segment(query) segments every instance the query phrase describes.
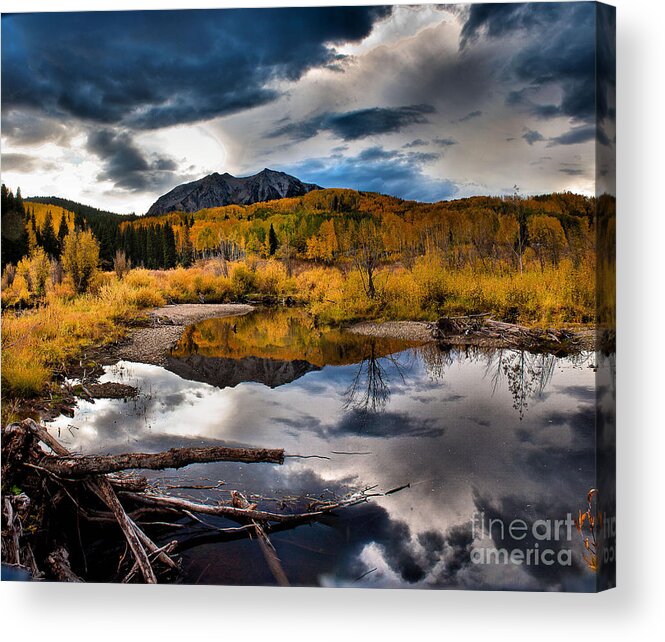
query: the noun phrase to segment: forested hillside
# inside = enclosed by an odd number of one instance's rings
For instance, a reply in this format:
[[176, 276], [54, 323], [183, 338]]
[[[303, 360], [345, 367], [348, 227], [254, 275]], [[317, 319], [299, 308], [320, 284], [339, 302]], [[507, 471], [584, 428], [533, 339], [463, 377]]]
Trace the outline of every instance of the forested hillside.
[[[314, 191], [299, 198], [288, 198], [244, 206], [236, 205], [205, 209], [192, 214], [178, 212], [156, 217], [121, 216], [53, 197], [34, 199], [22, 205], [28, 238], [22, 249], [24, 255], [34, 244], [42, 246], [49, 255], [55, 257], [66, 232], [74, 227], [89, 228], [99, 243], [102, 266], [110, 270], [117, 253], [121, 251], [132, 266], [158, 269], [192, 265], [194, 260], [217, 257], [233, 260], [254, 256], [261, 258], [277, 257], [289, 265], [294, 259], [330, 265], [352, 261], [362, 237], [372, 243], [378, 262], [398, 262], [409, 265], [416, 257], [436, 251], [454, 268], [477, 264], [483, 267], [503, 265], [522, 270], [527, 262], [555, 266], [564, 258], [570, 258], [577, 266], [593, 249], [595, 199], [567, 193], [521, 198], [476, 197], [432, 204], [407, 201], [379, 194], [337, 189]], [[11, 256], [14, 262], [22, 255], [13, 249]]]
[[568, 193], [547, 195], [525, 199], [481, 197], [431, 204], [412, 202], [378, 194], [328, 188], [304, 196], [244, 206], [235, 205], [201, 210], [193, 214], [174, 213], [166, 216], [140, 218], [120, 226], [118, 246], [137, 267], [168, 268], [178, 264], [189, 265], [194, 259], [220, 257], [231, 260], [253, 256], [264, 258], [275, 256], [287, 262], [297, 259], [328, 264], [350, 261], [358, 247], [359, 233], [375, 244], [381, 261], [411, 262], [417, 257], [433, 251], [442, 252], [453, 267], [479, 262], [484, 267], [501, 259], [519, 269], [527, 261], [535, 261], [543, 267], [548, 264], [557, 265], [562, 258], [569, 257], [578, 264], [593, 247], [593, 216], [596, 200]]
[[[31, 197], [27, 205], [28, 210], [34, 210], [37, 215], [37, 225], [43, 224], [40, 218], [39, 212], [45, 213], [49, 210], [53, 211], [54, 220], [60, 220], [60, 213], [63, 209], [69, 212], [78, 227], [89, 227], [100, 244], [100, 257], [103, 266], [108, 269], [112, 267], [114, 255], [118, 245], [118, 232], [120, 224], [125, 221], [131, 221], [137, 218], [136, 214], [122, 215], [102, 210], [67, 199], [51, 196], [49, 197]], [[37, 205], [50, 206], [46, 208]]]
[[206, 209], [191, 214], [175, 212], [157, 217], [122, 217], [58, 199], [24, 200], [3, 187], [3, 272], [2, 277], [3, 331], [13, 347], [4, 353], [3, 381], [15, 394], [28, 395], [38, 391], [57, 365], [93, 342], [112, 340], [144, 308], [183, 302], [293, 301], [305, 305], [314, 322], [337, 324], [363, 319], [435, 319], [440, 316], [488, 313], [501, 320], [536, 325], [593, 323], [596, 315], [596, 243], [611, 245], [614, 231], [609, 224], [596, 230], [596, 199], [566, 193], [528, 197], [476, 197], [432, 204], [406, 201], [384, 195], [341, 189], [316, 190], [300, 197]]

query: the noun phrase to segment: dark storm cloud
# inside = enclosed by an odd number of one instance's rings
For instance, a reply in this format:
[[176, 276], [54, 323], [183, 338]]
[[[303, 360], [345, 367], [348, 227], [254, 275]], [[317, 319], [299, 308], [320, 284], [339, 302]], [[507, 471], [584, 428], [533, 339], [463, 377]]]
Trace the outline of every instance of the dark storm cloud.
[[531, 90], [539, 90], [553, 84], [558, 85], [562, 92], [561, 102], [557, 105], [532, 104], [531, 110], [534, 115], [545, 118], [560, 115], [583, 121], [595, 118], [596, 112], [595, 87], [595, 26], [593, 5], [582, 5], [585, 9], [578, 9], [579, 16], [570, 16], [571, 23], [563, 23], [559, 30], [521, 50], [513, 60], [513, 69], [517, 79], [527, 84]]
[[403, 145], [402, 147], [406, 149], [416, 147], [422, 146], [426, 146], [428, 144], [426, 140], [420, 139], [416, 139], [412, 141]]
[[328, 112], [303, 121], [285, 124], [268, 134], [268, 138], [286, 136], [296, 141], [302, 141], [313, 137], [322, 131], [330, 131], [336, 136], [346, 141], [361, 139], [369, 136], [397, 132], [413, 124], [423, 124], [429, 122], [426, 115], [434, 113], [435, 109], [431, 105], [423, 104], [390, 108], [376, 107], [341, 113], [334, 113]]
[[558, 19], [560, 8], [560, 3], [491, 3], [482, 3], [480, 4], [472, 4], [469, 9], [469, 14], [460, 34], [460, 47], [464, 48], [472, 41], [478, 38], [482, 32], [491, 38], [501, 37], [517, 30], [533, 29], [545, 25], [550, 24]]
[[390, 7], [315, 8], [64, 13], [7, 15], [2, 18], [3, 110], [30, 109], [49, 115], [68, 116], [97, 123], [133, 125], [144, 129], [202, 120], [254, 107], [275, 99], [278, 93], [267, 85], [278, 79], [297, 80], [307, 69], [335, 61], [336, 55], [330, 45], [362, 39], [369, 34], [376, 21], [390, 14]]
[[459, 143], [453, 138], [447, 137], [445, 138], [435, 138], [431, 141], [436, 145], [442, 147], [450, 147]]
[[435, 422], [430, 420], [418, 419], [405, 413], [395, 412], [374, 412], [362, 410], [353, 410], [344, 415], [343, 419], [330, 431], [336, 434], [344, 434], [367, 437], [391, 438], [407, 436], [418, 437], [439, 437], [443, 434], [443, 430], [434, 426]]
[[395, 153], [378, 146], [374, 146], [363, 150], [358, 154], [357, 159], [361, 161], [367, 161], [388, 160], [395, 157]]
[[559, 145], [570, 145], [583, 143], [595, 140], [597, 135], [597, 130], [594, 124], [589, 126], [582, 126], [573, 128], [556, 137], [552, 138], [548, 144], [548, 147]]
[[436, 110], [430, 105], [424, 104], [390, 108], [374, 108], [356, 111], [332, 116], [329, 123], [329, 128], [337, 135], [346, 140], [352, 140], [372, 135], [399, 131], [412, 124], [422, 124], [428, 122], [426, 114], [431, 114]]
[[[594, 120], [596, 113], [596, 8], [594, 3], [523, 3], [519, 4], [484, 4], [472, 5], [461, 33], [460, 47], [462, 51], [483, 35], [487, 39], [518, 37], [527, 44], [521, 44], [509, 64], [509, 73], [524, 86], [511, 92], [507, 101], [509, 105], [523, 107], [526, 111], [539, 118], [568, 117], [581, 122]], [[560, 88], [562, 96], [559, 104], [543, 104], [534, 97], [539, 91], [554, 84]], [[607, 108], [598, 103], [598, 115], [601, 119], [607, 114]]]
[[116, 187], [131, 191], [140, 191], [154, 189], [159, 189], [172, 184], [183, 178], [176, 174], [177, 164], [174, 160], [168, 157], [155, 155], [147, 156], [137, 147], [129, 134], [115, 132], [109, 129], [102, 129], [89, 135], [87, 143], [87, 149], [98, 157], [104, 165], [104, 170], [98, 176], [99, 180], [105, 180], [112, 181]]
[[411, 162], [421, 164], [427, 164], [435, 161], [441, 158], [442, 154], [431, 152], [414, 152], [410, 153], [408, 157]]
[[529, 145], [533, 145], [535, 142], [544, 141], [545, 137], [539, 132], [535, 130], [528, 129], [522, 136], [522, 137]]
[[597, 94], [598, 114], [598, 121], [600, 142], [609, 147], [609, 138], [606, 132], [606, 127], [614, 125], [616, 114], [614, 102], [616, 89], [616, 48], [615, 44], [616, 32], [616, 13], [613, 7], [605, 5], [598, 5], [597, 22], [597, 74], [598, 90]]
[[529, 472], [530, 479], [537, 480], [545, 486], [562, 483], [562, 471], [567, 471], [567, 484], [583, 484], [582, 480], [593, 479], [595, 460], [594, 454], [596, 447], [595, 436], [595, 410], [593, 405], [583, 403], [573, 412], [552, 412], [547, 418], [549, 426], [558, 431], [567, 430], [570, 435], [570, 445], [564, 447], [550, 443], [543, 435], [531, 435], [529, 439], [537, 448], [521, 450], [518, 457], [522, 469]]
[[475, 110], [460, 118], [459, 118], [457, 122], [466, 122], [475, 118], [482, 116], [483, 112], [480, 110]]
[[348, 157], [336, 155], [326, 158], [308, 159], [282, 169], [307, 182], [313, 182], [324, 187], [342, 187], [366, 191], [374, 191], [397, 196], [401, 198], [430, 202], [447, 199], [454, 195], [458, 190], [457, 184], [447, 179], [431, 177], [424, 173], [424, 168], [436, 155], [394, 150], [388, 151], [380, 147], [373, 147], [362, 151], [358, 155]]
[[471, 561], [470, 556], [474, 541], [473, 532], [470, 522], [453, 526], [447, 531], [443, 539], [445, 543], [444, 553], [446, 562], [441, 568], [437, 569], [437, 585], [453, 585], [456, 583], [458, 574], [470, 565]]
[[[339, 516], [338, 530], [345, 533], [344, 547], [350, 552], [355, 550], [356, 554], [347, 556], [346, 568], [342, 572], [353, 581], [368, 570], [357, 557], [370, 542], [379, 546], [388, 567], [398, 576], [401, 584], [411, 585], [422, 582], [427, 586], [451, 587], [460, 585], [459, 574], [471, 565], [470, 553], [474, 541], [470, 523], [455, 525], [446, 530], [429, 530], [416, 533], [404, 522], [391, 516], [384, 508], [375, 504], [370, 504], [362, 508], [362, 517], [363, 529], [344, 528], [348, 513]], [[361, 585], [370, 585], [375, 576], [369, 576]]]
[[577, 385], [568, 385], [559, 387], [562, 393], [581, 400], [595, 403], [596, 397], [596, 391], [594, 387], [588, 387]]
[[474, 499], [478, 514], [484, 513], [485, 524], [489, 524], [489, 520], [498, 520], [495, 524], [509, 525], [513, 520], [522, 519], [528, 526], [528, 531], [519, 535], [524, 539], [513, 539], [505, 527], [502, 534], [500, 527], [494, 527], [491, 534], [494, 545], [497, 549], [519, 550], [526, 551], [533, 548], [537, 545], [552, 549], [556, 552], [562, 549], [572, 549], [571, 566], [534, 564], [521, 566], [525, 571], [537, 579], [542, 586], [552, 589], [563, 590], [582, 583], [584, 572], [579, 553], [575, 550], [578, 534], [575, 528], [572, 528], [571, 539], [567, 539], [567, 527], [561, 527], [559, 540], [549, 539], [545, 543], [536, 539], [531, 526], [538, 519], [565, 520], [568, 513], [576, 514], [576, 506], [571, 506], [559, 501], [538, 502], [533, 500], [527, 504], [523, 497], [509, 495], [498, 498], [483, 497], [476, 493]]
[[405, 154], [397, 151], [387, 150], [379, 146], [367, 148], [359, 153], [357, 157], [358, 161], [389, 161], [397, 159], [402, 159], [415, 164], [426, 164], [434, 161], [440, 159], [440, 154], [425, 152], [412, 152]]

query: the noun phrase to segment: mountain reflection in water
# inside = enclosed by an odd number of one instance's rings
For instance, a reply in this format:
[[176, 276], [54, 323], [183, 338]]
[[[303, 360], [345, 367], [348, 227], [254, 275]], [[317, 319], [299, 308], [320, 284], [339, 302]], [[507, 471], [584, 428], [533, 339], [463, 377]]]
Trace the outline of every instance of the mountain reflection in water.
[[[500, 542], [480, 538], [471, 528], [471, 519], [478, 513], [504, 520], [565, 519], [567, 512], [577, 513], [594, 479], [595, 456], [593, 355], [562, 358], [519, 351], [442, 350], [437, 346], [369, 338], [317, 326], [302, 310], [286, 309], [203, 322], [189, 328], [171, 354], [167, 368], [124, 362], [108, 368], [103, 379], [138, 385], [140, 393], [136, 399], [81, 402], [74, 419], [60, 418], [51, 427], [66, 445], [77, 452], [155, 451], [177, 446], [225, 444], [284, 448], [288, 454], [319, 455], [329, 459], [288, 458], [283, 466], [224, 463], [188, 466], [185, 470], [150, 473], [156, 483], [200, 484], [201, 479], [226, 482], [216, 491], [178, 491], [187, 496], [226, 499], [232, 489], [262, 496], [261, 505], [278, 510], [296, 498], [341, 496], [347, 491], [371, 486], [382, 492], [409, 483], [409, 488], [325, 518], [322, 522], [270, 535], [292, 585], [593, 591], [594, 576], [581, 561], [581, 542], [559, 542], [574, 549], [572, 566], [476, 565], [469, 559], [473, 546], [500, 546]], [[184, 583], [271, 584], [275, 582], [255, 541], [227, 540], [202, 532], [183, 556]]]
[[208, 383], [221, 388], [245, 382], [258, 382], [273, 388], [291, 382], [307, 373], [324, 367], [354, 364], [400, 352], [420, 343], [396, 339], [367, 337], [319, 325], [305, 310], [297, 308], [276, 308], [241, 317], [209, 319], [187, 328], [167, 359], [167, 369], [186, 379]]

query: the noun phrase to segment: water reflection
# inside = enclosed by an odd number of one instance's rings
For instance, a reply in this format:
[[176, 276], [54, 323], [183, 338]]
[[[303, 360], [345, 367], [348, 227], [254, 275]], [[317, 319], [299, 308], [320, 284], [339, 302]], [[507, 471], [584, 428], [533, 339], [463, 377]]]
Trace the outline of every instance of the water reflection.
[[403, 383], [406, 383], [400, 361], [400, 356], [383, 355], [379, 345], [379, 340], [372, 337], [366, 337], [361, 359], [357, 366], [356, 373], [344, 394], [344, 409], [350, 409], [362, 412], [378, 412], [383, 411], [390, 397], [390, 389], [391, 377], [383, 362], [391, 364]]
[[[297, 376], [259, 380], [254, 369], [229, 380], [216, 380], [198, 365], [194, 376], [154, 366], [124, 362], [107, 369], [104, 379], [139, 385], [142, 393], [135, 399], [82, 402], [74, 419], [61, 418], [53, 424], [69, 447], [80, 452], [156, 451], [175, 446], [218, 443], [285, 448], [288, 454], [320, 454], [330, 459], [287, 459], [285, 466], [209, 464], [155, 474], [156, 480], [227, 482], [216, 491], [179, 491], [190, 496], [223, 497], [232, 488], [271, 499], [276, 510], [284, 498], [341, 496], [350, 490], [372, 485], [384, 491], [409, 483], [409, 488], [309, 526], [273, 534], [272, 538], [292, 585], [592, 590], [594, 575], [578, 564], [580, 543], [575, 540], [575, 563], [570, 567], [475, 565], [469, 556], [474, 545], [499, 546], [490, 538], [481, 539], [471, 529], [471, 518], [481, 512], [499, 519], [564, 518], [568, 511], [576, 512], [595, 476], [594, 375], [588, 356], [558, 358], [515, 351], [443, 350], [432, 344], [422, 346], [387, 342], [314, 327], [308, 319], [262, 313], [191, 329], [171, 358], [187, 362], [192, 357], [246, 364], [255, 359], [291, 364], [304, 361], [312, 366]], [[184, 582], [267, 584], [274, 582], [257, 546], [247, 541], [219, 542], [208, 533], [198, 533], [195, 546], [184, 553]]]
[[[543, 397], [558, 364], [564, 361], [552, 354], [534, 353], [525, 350], [507, 349], [493, 349], [466, 347], [461, 352], [432, 344], [422, 348], [425, 364], [432, 379], [444, 379], [449, 368], [460, 358], [485, 362], [485, 376], [492, 381], [492, 394], [503, 388], [507, 388], [513, 398], [513, 408], [517, 411], [519, 418], [523, 419], [532, 400]], [[576, 368], [593, 368], [592, 353], [586, 352], [567, 356], [565, 362]], [[592, 397], [595, 393], [592, 389], [590, 393]]]
[[232, 387], [244, 382], [258, 382], [273, 388], [290, 383], [310, 372], [329, 366], [363, 363], [368, 359], [375, 359], [404, 350], [419, 343], [395, 339], [366, 337], [323, 326], [301, 308], [274, 308], [244, 317], [209, 319], [187, 328], [167, 359], [167, 369], [188, 380], [204, 382], [221, 388]]

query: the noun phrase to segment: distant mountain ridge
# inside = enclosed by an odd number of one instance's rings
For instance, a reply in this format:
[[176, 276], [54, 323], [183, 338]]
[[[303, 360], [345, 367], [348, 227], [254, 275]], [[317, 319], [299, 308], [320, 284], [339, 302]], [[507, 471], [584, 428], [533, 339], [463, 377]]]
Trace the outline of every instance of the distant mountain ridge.
[[175, 211], [193, 212], [206, 208], [216, 207], [234, 204], [245, 205], [284, 198], [301, 196], [313, 190], [323, 189], [317, 185], [303, 182], [296, 178], [283, 172], [276, 171], [266, 168], [257, 174], [246, 177], [235, 177], [228, 173], [214, 173], [196, 181], [179, 185], [159, 198], [148, 210], [147, 216], [156, 216]]

